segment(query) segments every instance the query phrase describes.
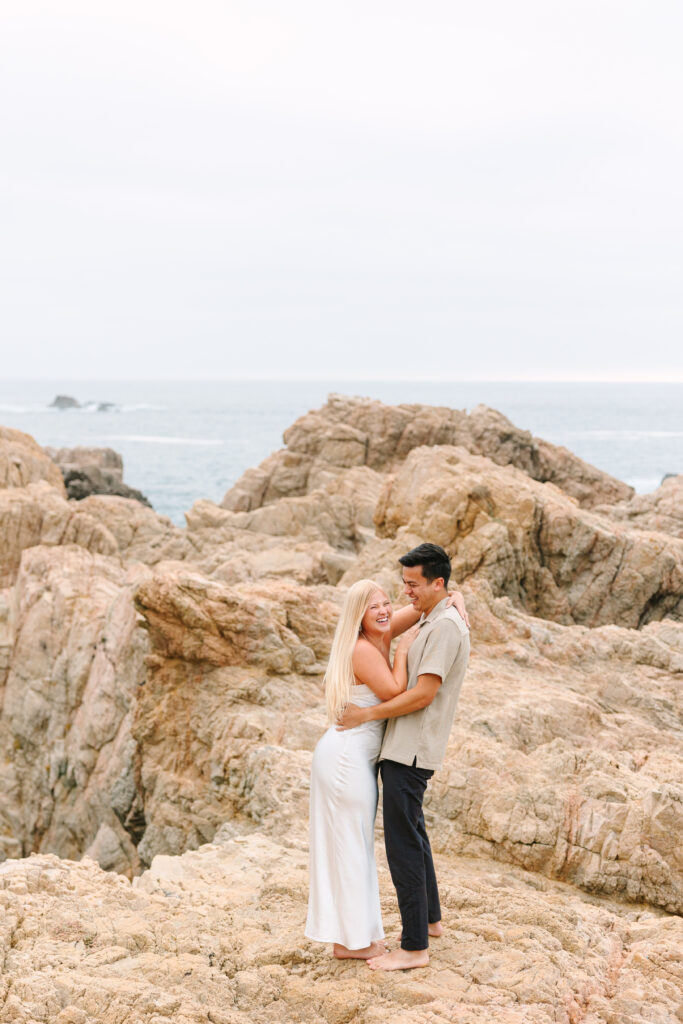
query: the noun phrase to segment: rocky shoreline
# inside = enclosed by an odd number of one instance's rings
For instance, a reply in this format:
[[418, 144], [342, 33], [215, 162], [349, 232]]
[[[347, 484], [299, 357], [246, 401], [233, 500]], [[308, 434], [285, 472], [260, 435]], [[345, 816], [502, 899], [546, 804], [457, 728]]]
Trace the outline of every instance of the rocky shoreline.
[[[285, 432], [285, 447], [245, 474], [218, 505], [203, 499], [192, 506], [183, 530], [135, 499], [101, 493], [70, 501], [57, 463], [27, 435], [0, 427], [0, 829], [0, 956], [0, 1020], [27, 1022], [343, 1021], [660, 1022], [679, 1020], [683, 931], [683, 476], [669, 478], [652, 495], [634, 496], [631, 488], [481, 406], [471, 412], [331, 396], [326, 406], [301, 418]], [[308, 775], [312, 750], [325, 725], [320, 680], [344, 586], [371, 575], [399, 599], [396, 555], [425, 538], [448, 548], [473, 624], [473, 654], [444, 770], [433, 779], [427, 810], [446, 895], [448, 935], [434, 945], [430, 971], [380, 980], [359, 964], [329, 962], [327, 951], [304, 939]], [[386, 924], [395, 932], [396, 916], [388, 874], [381, 869]]]

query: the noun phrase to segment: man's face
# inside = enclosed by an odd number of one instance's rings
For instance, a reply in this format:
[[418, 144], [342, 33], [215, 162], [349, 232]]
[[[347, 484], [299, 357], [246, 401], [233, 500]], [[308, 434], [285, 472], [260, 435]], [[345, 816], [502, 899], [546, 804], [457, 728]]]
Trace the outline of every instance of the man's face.
[[414, 608], [422, 614], [428, 614], [437, 602], [443, 588], [443, 578], [438, 578], [429, 582], [424, 576], [421, 566], [403, 568], [404, 593], [408, 596]]

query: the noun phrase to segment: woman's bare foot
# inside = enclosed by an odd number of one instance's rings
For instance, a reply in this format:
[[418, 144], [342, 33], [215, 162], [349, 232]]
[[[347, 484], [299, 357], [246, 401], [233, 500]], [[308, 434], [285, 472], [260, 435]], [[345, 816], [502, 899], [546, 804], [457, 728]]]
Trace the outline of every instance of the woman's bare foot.
[[428, 966], [429, 962], [428, 950], [413, 951], [398, 949], [391, 952], [368, 959], [368, 965], [371, 970], [382, 970], [386, 971], [410, 969]]
[[441, 921], [437, 921], [439, 922], [429, 923], [428, 928], [428, 932], [429, 936], [434, 937], [440, 937], [443, 933], [443, 927]]
[[361, 959], [366, 959], [380, 956], [385, 953], [387, 948], [385, 943], [380, 940], [372, 943], [368, 946], [361, 949], [353, 950], [348, 948], [341, 944], [333, 943], [333, 954], [335, 958], [340, 959], [354, 958]]

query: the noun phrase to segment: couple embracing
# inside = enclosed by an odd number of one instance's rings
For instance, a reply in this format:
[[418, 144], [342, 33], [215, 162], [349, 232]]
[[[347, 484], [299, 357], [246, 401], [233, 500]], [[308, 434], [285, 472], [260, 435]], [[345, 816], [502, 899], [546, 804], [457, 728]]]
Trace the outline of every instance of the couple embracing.
[[[438, 887], [421, 805], [429, 779], [442, 764], [469, 655], [469, 635], [462, 595], [447, 593], [451, 569], [447, 553], [435, 544], [422, 544], [399, 559], [403, 569], [403, 585], [411, 605], [393, 612], [389, 598], [375, 582], [363, 579], [349, 588], [335, 633], [325, 680], [328, 714], [332, 724], [316, 747], [312, 765], [310, 828], [310, 887], [306, 937], [333, 944], [336, 958], [365, 958], [373, 970], [394, 970], [427, 966], [429, 938], [442, 933]], [[389, 953], [385, 947], [374, 848], [374, 827], [378, 796], [377, 765], [383, 781], [383, 809], [386, 853], [402, 921], [401, 947]], [[395, 636], [401, 636], [391, 665], [390, 644]]]

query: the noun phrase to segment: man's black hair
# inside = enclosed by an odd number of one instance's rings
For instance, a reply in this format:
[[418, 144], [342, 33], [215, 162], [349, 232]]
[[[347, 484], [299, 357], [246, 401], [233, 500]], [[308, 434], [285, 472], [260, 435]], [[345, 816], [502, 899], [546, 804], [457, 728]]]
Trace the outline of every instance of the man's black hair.
[[431, 543], [422, 543], [398, 559], [400, 564], [407, 567], [421, 567], [423, 575], [430, 582], [439, 577], [443, 578], [445, 587], [447, 588], [451, 573], [451, 566], [448, 554], [442, 547]]

